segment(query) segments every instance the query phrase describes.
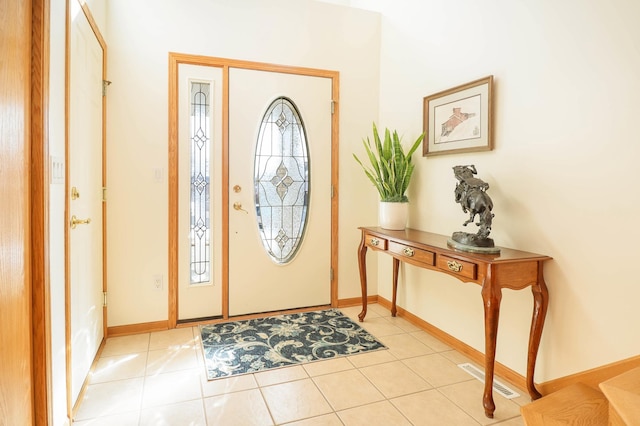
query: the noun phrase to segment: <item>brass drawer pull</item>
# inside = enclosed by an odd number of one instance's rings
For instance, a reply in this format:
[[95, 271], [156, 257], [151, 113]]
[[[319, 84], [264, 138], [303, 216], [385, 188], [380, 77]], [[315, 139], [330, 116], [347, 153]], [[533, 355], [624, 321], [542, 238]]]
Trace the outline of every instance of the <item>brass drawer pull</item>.
[[413, 257], [414, 255], [414, 250], [411, 248], [409, 247], [405, 247], [403, 251], [404, 254], [409, 257]]
[[450, 261], [447, 261], [447, 265], [450, 271], [456, 272], [460, 272], [463, 268], [463, 265], [454, 260]]
[[380, 242], [380, 240], [376, 238], [371, 238], [370, 243], [373, 246], [378, 246]]

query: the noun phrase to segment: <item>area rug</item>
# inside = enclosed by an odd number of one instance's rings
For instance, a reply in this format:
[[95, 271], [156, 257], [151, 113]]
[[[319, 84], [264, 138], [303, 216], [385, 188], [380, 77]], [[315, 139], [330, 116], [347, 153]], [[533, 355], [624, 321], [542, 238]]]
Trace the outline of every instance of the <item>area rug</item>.
[[208, 380], [311, 362], [387, 348], [369, 333], [337, 309], [280, 315], [264, 318], [239, 321], [201, 326], [201, 333]]

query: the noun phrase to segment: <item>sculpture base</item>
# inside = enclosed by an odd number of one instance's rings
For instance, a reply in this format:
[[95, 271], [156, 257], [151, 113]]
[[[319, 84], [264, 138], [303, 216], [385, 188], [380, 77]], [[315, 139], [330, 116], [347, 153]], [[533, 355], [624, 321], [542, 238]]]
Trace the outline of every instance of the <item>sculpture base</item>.
[[463, 232], [454, 232], [451, 237], [447, 242], [448, 246], [452, 247], [459, 250], [469, 252], [487, 254], [493, 254], [500, 253], [500, 248], [495, 247], [493, 239], [489, 238], [481, 238], [474, 234]]

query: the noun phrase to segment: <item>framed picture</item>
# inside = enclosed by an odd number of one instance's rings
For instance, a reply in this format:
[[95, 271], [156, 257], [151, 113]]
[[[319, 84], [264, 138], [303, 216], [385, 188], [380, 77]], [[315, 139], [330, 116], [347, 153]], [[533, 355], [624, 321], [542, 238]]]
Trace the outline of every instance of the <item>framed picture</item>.
[[425, 97], [423, 101], [424, 115], [423, 125], [425, 134], [423, 144], [423, 156], [429, 156], [445, 154], [492, 150], [492, 95], [493, 75], [468, 83]]

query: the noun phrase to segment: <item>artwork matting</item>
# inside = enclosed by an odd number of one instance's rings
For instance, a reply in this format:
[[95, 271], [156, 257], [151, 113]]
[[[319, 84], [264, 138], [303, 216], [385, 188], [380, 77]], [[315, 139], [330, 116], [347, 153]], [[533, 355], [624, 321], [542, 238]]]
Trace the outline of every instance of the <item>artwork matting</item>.
[[434, 94], [423, 98], [424, 128], [423, 156], [430, 156], [457, 153], [481, 151], [487, 151], [493, 149], [492, 132], [492, 97], [493, 75]]

